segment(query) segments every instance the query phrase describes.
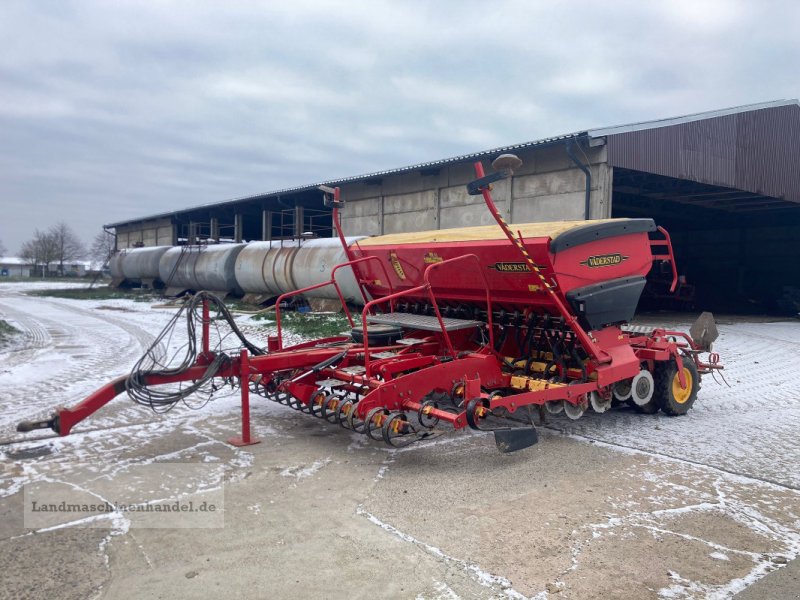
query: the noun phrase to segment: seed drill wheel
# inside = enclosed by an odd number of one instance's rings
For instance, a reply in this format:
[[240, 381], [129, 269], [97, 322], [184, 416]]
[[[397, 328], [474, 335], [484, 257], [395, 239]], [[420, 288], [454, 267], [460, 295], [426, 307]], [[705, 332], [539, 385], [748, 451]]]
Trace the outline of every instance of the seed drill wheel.
[[632, 379], [632, 394], [630, 400], [636, 407], [639, 412], [646, 414], [653, 414], [659, 410], [660, 406], [660, 398], [655, 395], [655, 385], [653, 376], [647, 369], [643, 369]]
[[557, 414], [561, 413], [564, 409], [564, 401], [560, 400], [550, 401], [545, 402], [544, 406], [546, 411], [551, 414]]
[[339, 407], [344, 401], [345, 399], [344, 395], [340, 394], [330, 395], [324, 400], [320, 416], [325, 420], [333, 424], [339, 421], [337, 416]]
[[[409, 435], [413, 432], [406, 415], [400, 412], [396, 412], [387, 415], [381, 427], [381, 433], [383, 439], [387, 445], [395, 447], [402, 447], [417, 440], [414, 437]], [[405, 440], [401, 439], [406, 436]]]
[[432, 429], [439, 423], [439, 417], [435, 416], [430, 416], [431, 409], [437, 409], [438, 405], [436, 401], [431, 399], [428, 399], [423, 402], [418, 412], [418, 420], [421, 426], [427, 429]]
[[366, 421], [362, 421], [357, 415], [357, 410], [355, 405], [352, 405], [346, 415], [346, 417], [348, 428], [352, 430], [357, 433], [365, 433], [366, 429]]
[[353, 399], [344, 399], [339, 405], [336, 411], [336, 417], [335, 422], [346, 429], [351, 429], [349, 416], [354, 412], [355, 403]]
[[314, 416], [320, 417], [324, 417], [324, 407], [330, 396], [328, 393], [323, 390], [318, 390], [310, 397], [308, 405], [308, 412]]
[[615, 399], [622, 402], [626, 401], [630, 399], [632, 394], [632, 379], [628, 379], [616, 382], [613, 387], [613, 395]]
[[567, 401], [563, 401], [564, 411], [567, 417], [573, 420], [576, 420], [582, 417], [589, 405], [589, 401], [587, 395], [583, 394], [579, 399], [578, 403], [574, 404]]
[[596, 391], [592, 391], [589, 395], [589, 399], [592, 409], [597, 413], [603, 413], [610, 409], [612, 404], [612, 394], [609, 392], [603, 393]]
[[694, 361], [687, 357], [683, 356], [682, 361], [683, 374], [687, 385], [685, 389], [681, 387], [677, 364], [672, 360], [663, 364], [656, 370], [655, 383], [655, 394], [659, 398], [661, 410], [670, 416], [685, 415], [695, 402], [700, 385], [700, 378]]
[[375, 407], [366, 414], [364, 430], [368, 437], [376, 441], [383, 440], [382, 427], [391, 411], [383, 407]]

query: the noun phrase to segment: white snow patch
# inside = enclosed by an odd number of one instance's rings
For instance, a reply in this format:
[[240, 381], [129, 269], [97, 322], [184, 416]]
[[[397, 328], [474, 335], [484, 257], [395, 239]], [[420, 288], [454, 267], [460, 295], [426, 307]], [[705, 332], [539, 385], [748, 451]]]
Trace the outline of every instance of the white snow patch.
[[325, 466], [331, 462], [332, 458], [328, 457], [324, 459], [315, 461], [311, 466], [292, 466], [284, 468], [279, 474], [286, 477], [293, 477], [299, 480], [308, 477], [310, 477], [315, 474]]

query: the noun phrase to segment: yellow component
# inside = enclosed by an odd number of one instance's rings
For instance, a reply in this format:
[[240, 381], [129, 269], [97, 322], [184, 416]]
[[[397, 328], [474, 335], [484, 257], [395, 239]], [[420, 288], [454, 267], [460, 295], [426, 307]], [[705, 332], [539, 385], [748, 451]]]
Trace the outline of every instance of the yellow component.
[[[531, 370], [538, 372], [543, 372], [546, 366], [546, 363], [538, 361], [533, 361], [530, 366]], [[523, 369], [528, 362], [524, 360], [514, 362], [514, 366], [518, 368]], [[510, 361], [513, 359], [509, 358], [507, 359]]]
[[475, 410], [475, 415], [480, 418], [484, 417], [488, 412], [489, 412], [487, 408], [483, 406], [477, 406]]
[[424, 415], [428, 415], [432, 412], [433, 408], [433, 406], [431, 405], [426, 405], [425, 407], [424, 405], [422, 412]]
[[439, 255], [433, 252], [429, 252], [423, 257], [423, 262], [427, 264], [433, 264], [443, 262], [443, 258]]
[[676, 371], [672, 384], [672, 393], [675, 400], [679, 404], [683, 404], [689, 400], [693, 386], [693, 381], [691, 372], [687, 369], [683, 367], [683, 372], [686, 382], [686, 389], [682, 389], [680, 382], [679, 375]]
[[530, 292], [536, 292], [543, 288], [540, 287], [542, 286], [530, 284], [528, 287]]
[[510, 385], [516, 389], [527, 389], [527, 383], [530, 378], [523, 376], [512, 376], [511, 378]]
[[544, 380], [523, 376], [512, 376], [510, 386], [516, 389], [530, 391], [538, 391], [560, 387], [564, 387], [566, 384], [558, 383], [550, 383]]
[[392, 251], [389, 256], [390, 262], [397, 275], [401, 280], [405, 280], [406, 276], [403, 268], [400, 262], [396, 252]]
[[[502, 229], [496, 225], [483, 226], [391, 234], [359, 240], [358, 245], [362, 247], [422, 243], [433, 243], [467, 241], [494, 240], [503, 240], [507, 239]], [[606, 222], [625, 221], [629, 219], [601, 219], [590, 221], [560, 221], [519, 224], [511, 225], [515, 233], [519, 230], [524, 238], [539, 238], [544, 237], [555, 239], [560, 234], [575, 228]]]

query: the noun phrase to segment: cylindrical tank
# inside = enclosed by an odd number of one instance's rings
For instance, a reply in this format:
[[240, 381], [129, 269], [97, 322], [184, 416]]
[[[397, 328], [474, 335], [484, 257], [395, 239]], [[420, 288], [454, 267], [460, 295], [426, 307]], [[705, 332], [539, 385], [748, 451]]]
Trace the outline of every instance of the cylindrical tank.
[[161, 258], [170, 248], [169, 246], [160, 246], [156, 247], [149, 247], [124, 249], [114, 254], [109, 261], [109, 266], [112, 277], [119, 280], [138, 281], [147, 280], [151, 281], [159, 278], [159, 262]]
[[241, 293], [242, 291], [237, 284], [235, 274], [236, 259], [246, 244], [221, 244], [219, 245], [173, 247], [163, 254], [159, 263], [160, 278], [170, 288], [176, 288]]
[[237, 282], [240, 288], [249, 293], [279, 295], [290, 289], [296, 289], [293, 283], [291, 269], [287, 269], [287, 265], [291, 265], [294, 256], [301, 244], [301, 240], [282, 240], [278, 241], [250, 243], [238, 256], [235, 269]]
[[113, 254], [109, 260], [109, 268], [111, 275], [114, 280], [124, 280], [121, 263], [124, 255], [124, 251], [120, 251]]
[[[236, 277], [238, 285], [244, 292], [277, 295], [331, 280], [331, 269], [336, 265], [348, 261], [340, 242], [337, 238], [325, 238], [308, 240], [288, 240], [250, 243], [239, 255], [236, 262]], [[361, 299], [361, 295], [351, 270], [347, 268], [337, 272], [337, 278], [344, 297], [348, 301]], [[337, 299], [336, 290], [330, 286], [308, 293], [309, 297]], [[349, 237], [346, 243], [351, 244], [364, 237]]]
[[[296, 254], [292, 263], [292, 277], [297, 290], [330, 280], [332, 270], [336, 265], [349, 261], [338, 238], [320, 238], [306, 241]], [[345, 299], [350, 302], [363, 300], [351, 268], [347, 267], [337, 271], [336, 280]], [[327, 286], [308, 293], [309, 297], [338, 299], [335, 289], [331, 286]], [[364, 236], [345, 238], [349, 246]]]
[[168, 246], [160, 246], [156, 247], [151, 247], [137, 248], [126, 251], [121, 257], [120, 264], [123, 276], [129, 280], [155, 279], [159, 278], [159, 264], [161, 257], [171, 248]]

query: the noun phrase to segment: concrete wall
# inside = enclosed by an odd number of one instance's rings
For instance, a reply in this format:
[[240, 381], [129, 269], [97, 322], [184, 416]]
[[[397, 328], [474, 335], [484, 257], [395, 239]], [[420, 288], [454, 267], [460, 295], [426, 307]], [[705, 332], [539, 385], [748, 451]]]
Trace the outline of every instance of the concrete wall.
[[[342, 195], [346, 202], [342, 218], [343, 226], [347, 234], [365, 235], [485, 225], [494, 222], [487, 210], [481, 196], [468, 196], [465, 185], [475, 178], [471, 161], [441, 167], [437, 170], [383, 176], [380, 180], [342, 185]], [[520, 223], [584, 218], [585, 195], [585, 176], [567, 156], [564, 144], [518, 152], [524, 163], [511, 180], [502, 181], [494, 186], [493, 194], [496, 204], [509, 222]], [[611, 170], [607, 165], [605, 147], [585, 149], [586, 157], [576, 148], [576, 154], [585, 162], [589, 162], [592, 175], [591, 202], [591, 218], [605, 218], [610, 216]], [[490, 160], [485, 160], [484, 167], [490, 172]]]
[[[475, 178], [472, 161], [468, 161], [404, 173], [383, 176], [372, 180], [342, 184], [342, 196], [346, 203], [341, 217], [346, 235], [364, 235], [454, 228], [490, 224], [494, 222], [481, 197], [467, 195], [466, 185]], [[510, 223], [520, 223], [584, 218], [585, 176], [567, 156], [565, 142], [551, 146], [518, 151], [524, 163], [512, 179], [495, 184], [493, 194], [498, 207]], [[592, 175], [591, 202], [591, 218], [604, 218], [610, 216], [611, 170], [606, 161], [606, 147], [575, 149], [575, 153], [585, 163], [589, 162]], [[117, 227], [117, 245], [119, 249], [143, 246], [172, 245], [176, 243], [175, 227], [168, 218]], [[485, 159], [484, 168], [491, 173], [490, 159]]]
[[131, 225], [118, 227], [116, 231], [117, 235], [117, 248], [120, 249], [145, 246], [145, 247], [154, 246], [173, 245], [175, 242], [174, 226], [169, 219], [159, 219], [161, 220], [148, 221]]

